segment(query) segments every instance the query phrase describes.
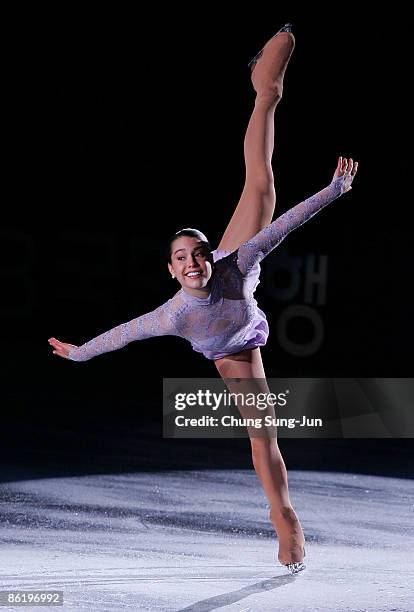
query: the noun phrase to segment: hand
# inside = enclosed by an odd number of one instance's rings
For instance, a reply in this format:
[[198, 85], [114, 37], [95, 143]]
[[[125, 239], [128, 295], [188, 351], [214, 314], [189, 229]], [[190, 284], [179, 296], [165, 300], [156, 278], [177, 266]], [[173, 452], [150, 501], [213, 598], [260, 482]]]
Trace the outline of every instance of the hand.
[[56, 339], [52, 337], [48, 341], [50, 345], [54, 348], [53, 353], [54, 354], [67, 359], [69, 354], [69, 351], [74, 348], [78, 348], [78, 347], [74, 345], [61, 342]]
[[354, 178], [357, 172], [358, 168], [358, 162], [354, 162], [351, 157], [349, 160], [340, 156], [338, 160], [338, 163], [332, 180], [344, 175], [344, 186], [343, 193], [344, 193], [352, 189], [351, 185]]

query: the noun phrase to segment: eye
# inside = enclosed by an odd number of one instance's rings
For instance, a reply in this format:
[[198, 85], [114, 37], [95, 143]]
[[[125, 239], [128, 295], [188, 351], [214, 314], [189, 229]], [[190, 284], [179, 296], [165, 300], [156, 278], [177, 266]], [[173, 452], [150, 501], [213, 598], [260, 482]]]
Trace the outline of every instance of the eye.
[[179, 256], [176, 258], [180, 261], [185, 259], [185, 257], [183, 256]]

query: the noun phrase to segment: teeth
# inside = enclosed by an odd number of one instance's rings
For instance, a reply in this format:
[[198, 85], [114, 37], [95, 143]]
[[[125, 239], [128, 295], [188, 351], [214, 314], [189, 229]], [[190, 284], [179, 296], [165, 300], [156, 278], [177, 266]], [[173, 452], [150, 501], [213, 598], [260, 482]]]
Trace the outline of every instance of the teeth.
[[199, 276], [200, 274], [200, 272], [196, 272], [192, 273], [188, 273], [187, 276], [193, 277], [195, 276]]

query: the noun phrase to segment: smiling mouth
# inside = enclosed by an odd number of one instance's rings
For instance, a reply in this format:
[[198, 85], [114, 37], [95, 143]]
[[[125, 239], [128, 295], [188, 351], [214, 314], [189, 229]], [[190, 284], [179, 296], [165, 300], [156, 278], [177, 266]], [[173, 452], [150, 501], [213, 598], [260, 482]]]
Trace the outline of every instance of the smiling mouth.
[[196, 278], [201, 276], [202, 275], [201, 272], [189, 272], [191, 273], [187, 273], [186, 276], [190, 278]]

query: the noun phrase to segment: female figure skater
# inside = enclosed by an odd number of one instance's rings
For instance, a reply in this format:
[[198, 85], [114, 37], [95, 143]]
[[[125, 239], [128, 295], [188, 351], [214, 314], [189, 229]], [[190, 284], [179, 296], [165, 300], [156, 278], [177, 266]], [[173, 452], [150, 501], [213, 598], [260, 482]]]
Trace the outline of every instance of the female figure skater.
[[[212, 361], [231, 392], [268, 393], [260, 349], [267, 341], [268, 327], [265, 315], [258, 307], [253, 295], [259, 281], [260, 261], [274, 249], [289, 232], [302, 224], [339, 196], [350, 190], [359, 164], [340, 156], [331, 183], [319, 192], [296, 206], [272, 222], [276, 199], [271, 161], [274, 147], [274, 113], [282, 95], [284, 74], [295, 45], [290, 24], [286, 24], [266, 44], [250, 63], [251, 79], [256, 95], [254, 108], [245, 134], [244, 151], [246, 170], [245, 184], [240, 200], [217, 249], [212, 251], [206, 237], [200, 231], [189, 228], [176, 232], [170, 243], [169, 271], [182, 287], [170, 300], [155, 310], [116, 327], [79, 347], [50, 338], [53, 354], [75, 361], [84, 361], [100, 354], [118, 349], [133, 341], [161, 335], [177, 335], [190, 341], [194, 349]], [[305, 541], [300, 523], [290, 501], [286, 468], [278, 446], [276, 436], [252, 436], [249, 430], [254, 468], [270, 504], [270, 519], [278, 535], [279, 545], [278, 560], [294, 574], [304, 569]], [[269, 407], [268, 413], [274, 416], [273, 407]], [[243, 417], [244, 407], [240, 405], [239, 409]]]

